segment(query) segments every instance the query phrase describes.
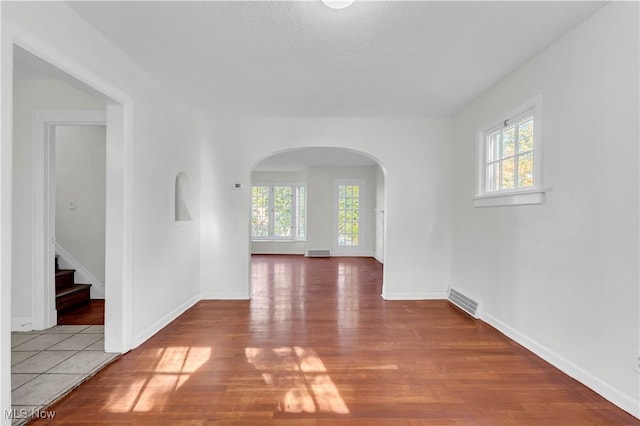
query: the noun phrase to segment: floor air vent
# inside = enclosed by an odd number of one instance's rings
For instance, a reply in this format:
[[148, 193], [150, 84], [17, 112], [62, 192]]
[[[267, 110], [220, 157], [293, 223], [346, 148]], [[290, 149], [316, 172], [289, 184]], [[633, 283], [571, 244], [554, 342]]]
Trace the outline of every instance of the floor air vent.
[[457, 307], [470, 315], [474, 318], [479, 319], [479, 303], [451, 288], [450, 287], [449, 293], [448, 300]]
[[321, 250], [308, 250], [307, 253], [307, 257], [329, 257], [331, 256], [331, 252], [332, 251], [323, 249]]

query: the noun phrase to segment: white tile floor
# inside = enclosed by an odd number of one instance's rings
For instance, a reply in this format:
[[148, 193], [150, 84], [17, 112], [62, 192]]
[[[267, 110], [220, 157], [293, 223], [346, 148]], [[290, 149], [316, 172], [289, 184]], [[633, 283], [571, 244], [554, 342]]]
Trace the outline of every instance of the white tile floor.
[[[104, 353], [104, 326], [68, 325], [53, 327], [47, 330], [26, 332], [14, 332], [11, 337], [12, 399], [14, 417], [20, 417], [24, 414], [42, 410], [77, 386], [118, 356], [118, 354]], [[12, 425], [26, 424], [26, 419], [14, 418]]]

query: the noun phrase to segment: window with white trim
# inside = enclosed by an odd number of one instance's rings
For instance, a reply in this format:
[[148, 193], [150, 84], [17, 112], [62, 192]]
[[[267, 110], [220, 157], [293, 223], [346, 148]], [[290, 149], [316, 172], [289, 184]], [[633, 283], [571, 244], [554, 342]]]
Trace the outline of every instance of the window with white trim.
[[360, 185], [338, 185], [338, 236], [338, 246], [360, 246]]
[[305, 239], [305, 215], [306, 211], [305, 186], [301, 184], [293, 185], [260, 185], [252, 187], [252, 227], [251, 231], [252, 239], [268, 239], [301, 240]]
[[[514, 197], [521, 194], [536, 193], [541, 194], [541, 166], [540, 147], [541, 143], [540, 120], [540, 98], [538, 97], [524, 106], [508, 114], [502, 119], [478, 132], [478, 166], [476, 206], [527, 204], [536, 204], [542, 202], [542, 196], [529, 197], [525, 196]], [[483, 198], [498, 198], [503, 196], [503, 200], [482, 201]]]

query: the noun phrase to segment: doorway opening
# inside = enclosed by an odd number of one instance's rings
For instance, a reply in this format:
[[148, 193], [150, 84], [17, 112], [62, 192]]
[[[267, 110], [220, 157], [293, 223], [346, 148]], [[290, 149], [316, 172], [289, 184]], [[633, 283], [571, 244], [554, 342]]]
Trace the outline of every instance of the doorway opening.
[[385, 196], [385, 173], [381, 164], [368, 154], [343, 148], [329, 147], [311, 147], [277, 152], [256, 163], [251, 174], [251, 235], [251, 255], [277, 254], [300, 255], [310, 257], [328, 257], [343, 256], [372, 257], [383, 264], [386, 226], [384, 220]]
[[105, 225], [106, 129], [104, 124], [90, 124], [55, 125], [51, 151], [54, 155], [54, 169], [50, 176], [54, 183], [52, 211], [55, 246], [55, 304], [58, 325], [104, 325]]
[[[8, 36], [3, 38], [3, 64], [14, 73], [2, 79], [2, 90], [12, 101], [2, 111], [2, 123], [12, 123], [7, 132], [3, 130], [2, 151], [14, 154], [2, 157], [3, 169], [12, 171], [11, 186], [2, 186], [2, 206], [13, 213], [11, 227], [3, 227], [2, 246], [9, 248], [11, 262], [4, 262], [1, 286], [3, 296], [11, 294], [10, 309], [2, 309], [3, 341], [9, 341], [8, 331], [20, 331], [11, 337], [12, 345], [3, 345], [1, 359], [13, 358], [11, 374], [25, 361], [31, 369], [36, 359], [44, 358], [46, 349], [56, 355], [78, 351], [95, 351], [92, 363], [80, 363], [85, 370], [78, 374], [91, 374], [112, 357], [129, 349], [131, 345], [131, 210], [131, 98], [57, 52], [52, 51], [33, 38], [8, 31]], [[64, 326], [51, 333], [42, 333], [57, 323], [55, 303], [55, 221], [50, 216], [54, 212], [55, 188], [52, 193], [55, 154], [53, 141], [62, 125], [89, 125], [102, 125], [103, 131], [105, 203], [102, 207], [106, 239], [99, 257], [104, 265], [104, 296], [106, 300], [104, 326]], [[22, 403], [18, 400], [20, 387], [30, 385], [40, 389], [50, 378], [47, 372], [16, 373], [21, 378], [29, 378], [29, 383], [12, 382], [12, 375], [7, 371], [1, 375], [3, 407]], [[30, 358], [22, 360], [13, 357], [14, 351]], [[78, 368], [78, 363], [71, 362], [70, 368]], [[51, 342], [52, 337], [60, 338], [60, 342]], [[46, 405], [52, 401], [39, 401]]]
[[[27, 44], [17, 36], [9, 43], [14, 72], [9, 91], [13, 99], [13, 108], [4, 112], [3, 120], [13, 122], [13, 137], [2, 142], [13, 144], [13, 182], [10, 195], [2, 194], [13, 212], [11, 278], [1, 284], [13, 286], [10, 317], [3, 316], [2, 320], [10, 322], [12, 330], [42, 330], [56, 324], [55, 293], [55, 197], [55, 180], [55, 143], [56, 134], [66, 126], [102, 126], [104, 159], [102, 176], [104, 189], [102, 208], [102, 231], [104, 242], [96, 255], [99, 264], [97, 275], [105, 275], [92, 284], [94, 296], [106, 298], [105, 313], [105, 348], [111, 352], [123, 352], [130, 348], [131, 334], [130, 289], [131, 283], [131, 171], [130, 98], [61, 55], [50, 51], [31, 40]], [[67, 203], [73, 205], [73, 200], [66, 199]]]

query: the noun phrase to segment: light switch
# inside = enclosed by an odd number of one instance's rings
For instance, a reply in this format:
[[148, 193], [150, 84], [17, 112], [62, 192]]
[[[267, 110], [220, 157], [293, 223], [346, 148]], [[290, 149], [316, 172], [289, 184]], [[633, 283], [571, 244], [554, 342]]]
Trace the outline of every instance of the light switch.
[[71, 210], [75, 210], [76, 208], [76, 200], [72, 198], [68, 199], [68, 209]]

